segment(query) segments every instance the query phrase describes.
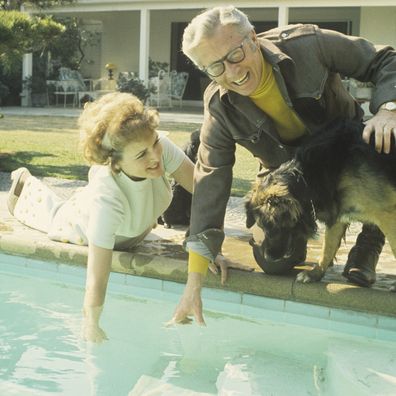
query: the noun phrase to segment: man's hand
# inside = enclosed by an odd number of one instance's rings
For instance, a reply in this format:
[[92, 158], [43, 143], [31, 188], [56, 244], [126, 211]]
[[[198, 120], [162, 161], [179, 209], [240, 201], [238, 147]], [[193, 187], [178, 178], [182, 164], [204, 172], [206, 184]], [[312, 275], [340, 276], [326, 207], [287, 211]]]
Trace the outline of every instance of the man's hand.
[[188, 273], [188, 280], [184, 292], [178, 305], [176, 308], [174, 315], [171, 321], [167, 323], [167, 325], [178, 324], [188, 324], [192, 322], [192, 320], [189, 316], [193, 315], [198, 325], [205, 325], [202, 310], [202, 306], [201, 291], [203, 279], [203, 275], [199, 273], [193, 272]]
[[377, 152], [381, 153], [382, 151], [387, 154], [390, 153], [391, 145], [391, 141], [392, 135], [396, 142], [396, 112], [391, 111], [387, 110], [379, 110], [377, 114], [367, 121], [362, 136], [364, 141], [369, 144], [371, 135], [374, 131], [375, 135], [375, 148]]
[[249, 267], [232, 260], [225, 258], [222, 254], [218, 254], [216, 258], [214, 264], [212, 261], [209, 265], [209, 270], [214, 274], [218, 274], [218, 268], [220, 268], [221, 274], [221, 285], [225, 285], [228, 275], [228, 269], [230, 268], [247, 271], [250, 272], [254, 271], [254, 267]]

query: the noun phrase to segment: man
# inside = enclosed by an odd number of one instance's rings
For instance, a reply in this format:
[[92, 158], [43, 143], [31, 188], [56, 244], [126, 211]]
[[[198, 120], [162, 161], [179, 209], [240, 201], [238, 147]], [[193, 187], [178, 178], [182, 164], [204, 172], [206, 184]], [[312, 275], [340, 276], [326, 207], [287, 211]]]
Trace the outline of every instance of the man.
[[[243, 145], [270, 171], [291, 158], [297, 145], [308, 135], [319, 131], [335, 118], [362, 119], [363, 111], [342, 85], [340, 75], [375, 83], [370, 109], [376, 115], [367, 123], [362, 135], [367, 144], [374, 133], [376, 151], [389, 153], [392, 136], [396, 138], [396, 52], [390, 47], [379, 47], [361, 38], [347, 36], [310, 25], [296, 25], [279, 28], [257, 35], [245, 14], [232, 6], [211, 8], [194, 18], [185, 30], [183, 38], [183, 51], [199, 69], [206, 73], [212, 80], [204, 95], [204, 121], [201, 131], [201, 144], [194, 176], [195, 181], [189, 238], [187, 244], [189, 252], [189, 273], [185, 290], [174, 316], [173, 322], [184, 323], [189, 321], [188, 315], [193, 314], [197, 322], [203, 324], [201, 293], [202, 282], [209, 264], [220, 250], [224, 237], [222, 229], [226, 207], [231, 187], [236, 143]], [[349, 255], [343, 274], [351, 281], [368, 287], [375, 279], [375, 267], [384, 242], [384, 235], [375, 225], [365, 225]], [[267, 262], [258, 251], [254, 251], [256, 260], [266, 273], [283, 274], [305, 258], [306, 246], [301, 246], [293, 259], [275, 263]]]

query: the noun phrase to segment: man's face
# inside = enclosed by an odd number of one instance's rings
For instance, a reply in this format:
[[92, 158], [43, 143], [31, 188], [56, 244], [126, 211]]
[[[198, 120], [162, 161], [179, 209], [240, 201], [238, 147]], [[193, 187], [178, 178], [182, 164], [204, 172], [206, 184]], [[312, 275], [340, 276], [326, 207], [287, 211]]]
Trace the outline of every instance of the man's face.
[[209, 76], [224, 88], [236, 92], [241, 95], [247, 96], [253, 93], [257, 88], [261, 80], [262, 70], [262, 56], [257, 44], [255, 35], [253, 31], [244, 36], [239, 33], [234, 26], [220, 26], [211, 37], [202, 40], [200, 44], [191, 51], [191, 59], [201, 68], [206, 68], [215, 62], [220, 60], [232, 51], [243, 44], [242, 48], [245, 54], [245, 58], [241, 61], [237, 63], [231, 63], [226, 60], [223, 62], [225, 68], [224, 73], [217, 77]]

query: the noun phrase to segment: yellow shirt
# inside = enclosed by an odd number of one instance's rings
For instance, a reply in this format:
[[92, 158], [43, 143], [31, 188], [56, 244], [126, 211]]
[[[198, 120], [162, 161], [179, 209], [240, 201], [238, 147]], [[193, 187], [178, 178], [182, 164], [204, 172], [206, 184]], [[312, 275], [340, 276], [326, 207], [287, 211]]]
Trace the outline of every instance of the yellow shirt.
[[306, 127], [294, 111], [287, 105], [280, 92], [273, 73], [272, 66], [263, 59], [263, 71], [260, 83], [257, 89], [249, 96], [256, 105], [258, 107], [266, 113], [274, 122], [281, 140], [285, 142], [289, 142], [298, 139], [306, 133]]

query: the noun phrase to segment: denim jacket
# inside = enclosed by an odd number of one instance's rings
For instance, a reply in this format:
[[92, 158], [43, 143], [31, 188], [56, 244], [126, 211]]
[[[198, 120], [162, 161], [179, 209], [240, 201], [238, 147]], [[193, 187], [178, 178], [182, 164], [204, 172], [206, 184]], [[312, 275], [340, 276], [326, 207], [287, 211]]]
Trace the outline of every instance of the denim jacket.
[[[361, 119], [364, 113], [359, 105], [343, 86], [340, 75], [354, 78], [360, 81], [371, 81], [375, 86], [370, 106], [371, 113], [376, 113], [382, 103], [396, 99], [396, 53], [390, 46], [376, 46], [363, 38], [348, 36], [332, 31], [319, 29], [316, 25], [303, 25], [299, 24], [273, 29], [258, 35], [262, 53], [266, 61], [272, 65], [275, 78], [282, 95], [289, 106], [294, 109], [306, 126], [309, 134], [320, 132], [322, 127], [336, 118]], [[272, 120], [247, 97], [224, 89], [213, 81], [204, 92], [204, 120], [201, 131], [201, 143], [194, 178], [194, 189], [189, 240], [204, 244], [214, 258], [220, 250], [224, 235], [222, 231], [226, 207], [230, 194], [232, 179], [232, 170], [235, 160], [236, 142], [250, 151], [266, 169], [273, 169], [292, 157], [296, 147], [285, 145], [279, 139], [278, 134]]]

